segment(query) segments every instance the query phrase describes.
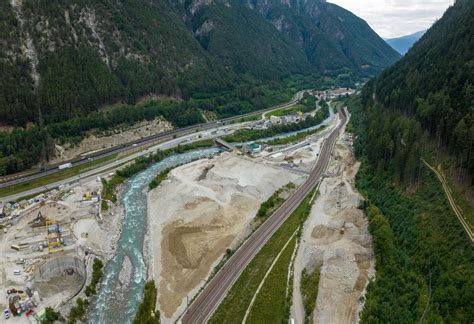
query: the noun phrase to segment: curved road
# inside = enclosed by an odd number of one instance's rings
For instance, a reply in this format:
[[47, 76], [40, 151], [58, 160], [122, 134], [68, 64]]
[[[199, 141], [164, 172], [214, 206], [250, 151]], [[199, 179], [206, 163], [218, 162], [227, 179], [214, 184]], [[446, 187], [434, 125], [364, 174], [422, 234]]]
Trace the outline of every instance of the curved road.
[[295, 94], [291, 101], [272, 107], [257, 111], [223, 119], [216, 121], [204, 123], [168, 131], [124, 144], [89, 154], [85, 156], [62, 162], [58, 164], [48, 166], [43, 170], [37, 170], [30, 172], [18, 174], [14, 174], [0, 177], [0, 188], [2, 188], [29, 181], [61, 171], [58, 167], [60, 164], [71, 163], [73, 167], [106, 157], [118, 153], [124, 152], [153, 143], [172, 139], [200, 130], [208, 130], [216, 128], [225, 123], [233, 121], [239, 120], [245, 117], [261, 114], [263, 119], [265, 113], [275, 110], [289, 107], [299, 102], [307, 90], [302, 90]]
[[226, 295], [229, 290], [252, 259], [276, 231], [300, 204], [303, 200], [315, 187], [324, 173], [329, 163], [332, 149], [336, 141], [339, 136], [339, 132], [347, 120], [346, 114], [338, 109], [338, 114], [341, 120], [339, 124], [328, 137], [323, 144], [319, 158], [307, 180], [297, 190], [290, 198], [286, 200], [280, 208], [247, 239], [204, 288], [202, 291], [186, 311], [181, 320], [182, 323], [204, 323], [209, 319]]

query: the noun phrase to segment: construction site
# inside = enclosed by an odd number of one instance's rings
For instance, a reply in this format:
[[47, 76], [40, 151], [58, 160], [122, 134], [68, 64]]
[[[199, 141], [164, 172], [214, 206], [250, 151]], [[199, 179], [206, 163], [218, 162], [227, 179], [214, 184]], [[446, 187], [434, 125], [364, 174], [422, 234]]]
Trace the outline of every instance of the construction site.
[[166, 181], [158, 188], [150, 192], [148, 198], [148, 214], [153, 242], [152, 268], [159, 283], [159, 303], [164, 322], [174, 321], [186, 305], [187, 297], [191, 298], [201, 286], [226, 250], [233, 248], [252, 231], [252, 222], [259, 207], [273, 192], [290, 182], [300, 184], [304, 177], [300, 174], [260, 163], [251, 158], [230, 153], [224, 153], [212, 159], [199, 160], [172, 170]]
[[[234, 149], [213, 158], [199, 160], [173, 169], [159, 187], [148, 193], [148, 214], [150, 226], [150, 236], [153, 242], [152, 253], [150, 262], [154, 277], [158, 284], [158, 305], [162, 322], [174, 322], [203, 285], [226, 252], [236, 248], [255, 228], [256, 214], [261, 204], [269, 198], [275, 191], [291, 182], [298, 186], [308, 175], [318, 157], [324, 137], [337, 125], [337, 119], [333, 119], [324, 131], [308, 138], [301, 142], [278, 146], [259, 145], [254, 147], [249, 144], [249, 151]], [[232, 147], [221, 141], [220, 145]], [[292, 193], [287, 191], [286, 198]]]
[[[363, 301], [369, 279], [375, 277], [375, 260], [372, 248], [372, 242], [368, 227], [367, 218], [359, 207], [361, 197], [355, 188], [355, 177], [361, 164], [355, 160], [352, 144], [352, 136], [346, 133], [335, 145], [331, 161], [319, 188], [319, 194], [312, 207], [310, 216], [304, 225], [300, 246], [295, 259], [294, 278], [293, 305], [291, 315], [294, 320], [299, 323], [305, 322], [305, 318], [316, 323], [353, 323], [359, 321], [359, 312], [363, 307]], [[307, 273], [319, 272], [319, 282], [313, 287], [305, 287], [318, 291], [314, 309], [304, 309], [301, 282], [303, 269]]]
[[[120, 289], [108, 289], [119, 281], [123, 295], [146, 277], [155, 279], [158, 287], [157, 306], [164, 322], [175, 321], [204, 284], [224, 256], [239, 246], [258, 226], [256, 215], [259, 208], [274, 192], [291, 183], [297, 188], [307, 177], [318, 159], [323, 143], [339, 121], [334, 113], [324, 124], [324, 129], [298, 141], [282, 145], [244, 144], [240, 150], [217, 138], [216, 144], [230, 151], [222, 153], [217, 149], [207, 155], [206, 149], [174, 156], [156, 164], [132, 179], [118, 189], [119, 204], [108, 202], [109, 208], [103, 215], [101, 208], [102, 179], [97, 178], [61, 187], [35, 197], [4, 206], [0, 222], [1, 228], [0, 288], [8, 292], [5, 296], [0, 296], [0, 308], [7, 310], [21, 323], [41, 321], [46, 308], [51, 307], [66, 316], [78, 297], [82, 297], [91, 279], [92, 264], [95, 257], [109, 262], [103, 285], [94, 300], [96, 305], [110, 305], [119, 300]], [[347, 203], [345, 188], [349, 188], [356, 170], [345, 168], [352, 155], [343, 142], [338, 144], [335, 151], [336, 157], [325, 174], [326, 178], [336, 177], [335, 189], [326, 190], [330, 195], [326, 204], [335, 210], [358, 205], [353, 194]], [[346, 221], [337, 225], [340, 231], [351, 230], [352, 223], [365, 231], [365, 223], [359, 220], [360, 215], [347, 211]], [[148, 192], [148, 183], [161, 171], [171, 166], [175, 166], [157, 188]], [[91, 318], [101, 318], [102, 308], [92, 307]], [[143, 243], [132, 235], [140, 231], [145, 237]], [[357, 254], [367, 259], [370, 252]], [[347, 179], [338, 179], [342, 174], [349, 175]], [[321, 239], [319, 231], [315, 228], [316, 238]], [[293, 192], [284, 192], [285, 200]], [[143, 262], [135, 258], [140, 256], [143, 252]], [[368, 279], [371, 267], [366, 267]], [[304, 262], [302, 267], [313, 267]], [[323, 182], [321, 190], [328, 186]], [[117, 310], [124, 305], [115, 305]], [[371, 245], [363, 245], [369, 250]], [[123, 257], [115, 260], [116, 255]]]
[[87, 282], [89, 265], [92, 255], [103, 255], [108, 243], [106, 228], [108, 221], [104, 221], [99, 207], [101, 186], [100, 178], [84, 184], [78, 184], [73, 187], [64, 186], [60, 188], [17, 203], [4, 205], [0, 222], [0, 256], [0, 288], [7, 294], [0, 294], [0, 308], [10, 316], [15, 317], [17, 323], [35, 323], [41, 320], [47, 307], [59, 309], [80, 294]]

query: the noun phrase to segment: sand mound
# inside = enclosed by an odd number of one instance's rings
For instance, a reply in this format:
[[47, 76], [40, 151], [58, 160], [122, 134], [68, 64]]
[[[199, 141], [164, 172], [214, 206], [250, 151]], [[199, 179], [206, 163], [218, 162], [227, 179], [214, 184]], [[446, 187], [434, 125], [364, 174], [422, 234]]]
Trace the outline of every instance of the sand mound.
[[362, 227], [366, 223], [362, 210], [360, 210], [356, 208], [347, 208], [340, 211], [340, 212], [335, 215], [335, 219], [339, 219], [344, 221], [345, 222], [354, 224], [357, 227]]
[[171, 255], [173, 255], [178, 263], [185, 269], [196, 269], [199, 265], [203, 257], [209, 252], [212, 247], [209, 241], [212, 235], [220, 230], [220, 226], [180, 226], [174, 223], [170, 223], [164, 231], [170, 231], [170, 235], [168, 235], [168, 244]]
[[317, 226], [313, 228], [311, 235], [317, 242], [316, 244], [322, 245], [326, 245], [332, 243], [341, 239], [342, 235], [339, 230], [325, 226], [326, 225], [317, 225]]
[[[359, 195], [355, 190], [352, 185], [358, 166], [354, 164], [352, 152], [346, 145], [339, 142], [336, 146], [332, 161], [320, 188], [320, 195], [316, 200], [312, 208], [310, 217], [306, 223], [300, 250], [297, 257], [298, 263], [295, 269], [295, 280], [301, 277], [297, 272], [304, 268], [313, 269], [315, 265], [322, 265], [316, 305], [313, 315], [314, 323], [352, 323], [357, 322], [360, 308], [360, 302], [369, 278], [374, 272], [374, 260], [367, 220], [363, 212], [356, 208], [359, 204]], [[294, 316], [301, 321], [303, 317], [299, 291], [295, 290]]]
[[186, 296], [192, 297], [224, 253], [235, 245], [249, 233], [251, 223], [260, 205], [264, 201], [275, 191], [289, 182], [298, 182], [302, 180], [302, 176], [271, 166], [258, 163], [256, 161], [226, 153], [211, 160], [201, 160], [176, 168], [170, 172], [169, 181], [165, 181], [161, 186], [150, 193], [148, 207], [153, 238], [154, 260], [154, 276], [159, 283], [158, 292], [159, 307], [165, 319], [173, 321], [185, 305]]

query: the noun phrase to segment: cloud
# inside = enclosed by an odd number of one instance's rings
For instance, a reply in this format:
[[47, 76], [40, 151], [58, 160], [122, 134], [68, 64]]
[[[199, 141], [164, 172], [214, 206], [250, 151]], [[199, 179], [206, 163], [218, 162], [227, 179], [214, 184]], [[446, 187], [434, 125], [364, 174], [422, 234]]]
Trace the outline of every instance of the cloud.
[[376, 32], [383, 37], [390, 38], [407, 35], [421, 30], [428, 29], [436, 20], [440, 18], [448, 7], [454, 3], [454, 0], [328, 0], [328, 2], [334, 3], [352, 12], [367, 21]]

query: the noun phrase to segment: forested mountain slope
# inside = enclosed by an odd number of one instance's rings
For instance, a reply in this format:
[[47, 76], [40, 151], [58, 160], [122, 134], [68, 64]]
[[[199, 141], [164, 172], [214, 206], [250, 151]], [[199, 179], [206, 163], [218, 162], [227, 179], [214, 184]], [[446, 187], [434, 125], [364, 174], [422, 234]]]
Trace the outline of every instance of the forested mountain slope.
[[133, 102], [144, 95], [155, 94], [188, 98], [197, 91], [214, 92], [231, 89], [249, 78], [279, 81], [283, 77], [298, 73], [331, 73], [350, 72], [357, 76], [375, 73], [396, 60], [397, 56], [383, 48], [382, 41], [363, 21], [335, 6], [310, 0], [306, 6], [318, 11], [319, 15], [305, 15], [303, 9], [298, 11], [285, 7], [287, 16], [303, 15], [301, 19], [312, 31], [298, 30], [299, 35], [294, 38], [292, 32], [277, 28], [258, 13], [236, 0], [183, 1], [156, 0], [148, 1], [128, 0], [114, 1], [110, 0], [40, 1], [1, 0], [0, 5], [0, 68], [2, 72], [0, 83], [0, 124], [24, 126], [27, 122], [38, 122], [40, 114], [46, 123], [61, 120], [88, 113], [103, 105], [123, 100]]
[[303, 49], [309, 61], [321, 71], [325, 73], [355, 73], [361, 75], [372, 75], [397, 60], [401, 56], [388, 45], [371, 29], [367, 23], [350, 12], [334, 4], [328, 3], [322, 0], [240, 0], [247, 6], [259, 12], [279, 30], [290, 38]]
[[293, 42], [264, 20], [258, 14], [235, 2], [214, 0], [215, 1], [196, 1], [181, 3], [177, 2], [175, 6], [186, 24], [195, 37], [206, 51], [216, 57], [226, 67], [239, 74], [248, 73], [258, 78], [271, 79], [275, 80], [282, 76], [308, 71], [312, 68], [304, 53]]
[[286, 5], [286, 1], [273, 1], [271, 7], [282, 12], [289, 22], [307, 27], [294, 29], [281, 28], [278, 22], [262, 15], [262, 10], [254, 10], [255, 6], [239, 0], [118, 0], [36, 1], [0, 0], [0, 128], [9, 132], [0, 132], [0, 175], [13, 173], [47, 161], [55, 153], [55, 144], [76, 144], [93, 131], [104, 132], [144, 120], [163, 117], [177, 127], [203, 122], [205, 115], [219, 118], [251, 111], [289, 99], [287, 84], [289, 77], [300, 76], [299, 87], [307, 80], [320, 80], [328, 76], [333, 80], [353, 80], [376, 73], [399, 58], [362, 20], [338, 7], [315, 0]]
[[94, 1], [82, 0], [71, 3], [67, 1], [54, 2], [48, 1], [13, 1], [9, 4], [6, 0], [1, 2], [2, 20], [0, 58], [3, 74], [7, 76], [1, 80], [0, 119], [3, 123], [22, 125], [27, 121], [38, 121], [38, 109], [34, 109], [35, 105], [32, 88], [37, 91], [42, 114], [46, 121], [55, 121], [95, 110], [102, 104], [114, 102], [120, 98], [133, 99], [148, 93], [171, 95], [180, 95], [188, 89], [203, 87], [213, 87], [219, 83], [219, 76], [225, 71], [198, 43], [166, 1]]
[[474, 207], [471, 195], [473, 166], [472, 149], [474, 137], [473, 115], [474, 111], [473, 92], [473, 41], [474, 3], [469, 0], [458, 0], [445, 14], [401, 60], [365, 87], [360, 97], [351, 98], [348, 102], [352, 115], [350, 128], [356, 132], [355, 152], [362, 165], [356, 180], [357, 187], [366, 198], [363, 205], [367, 212], [376, 258], [376, 277], [369, 285], [361, 318], [361, 323], [472, 323], [474, 319], [474, 251], [472, 242], [454, 213], [437, 177], [421, 160], [427, 160], [438, 169], [444, 172], [457, 205], [462, 206], [464, 219], [473, 230]]
[[[398, 131], [383, 131], [385, 135], [379, 138], [380, 142], [376, 147], [385, 148], [386, 152], [379, 152], [378, 157], [393, 158], [400, 151], [410, 146], [407, 140], [412, 140], [417, 144], [424, 133], [435, 140], [440, 149], [445, 149], [456, 157], [458, 166], [464, 176], [472, 175], [474, 168], [474, 35], [474, 1], [458, 0], [454, 6], [448, 9], [444, 16], [429, 29], [420, 41], [398, 62], [385, 71], [365, 89], [365, 102], [367, 106], [381, 104], [384, 109], [407, 116], [417, 121], [418, 125], [413, 125], [413, 136], [402, 143], [399, 138], [404, 130], [400, 126]], [[387, 119], [388, 115], [382, 113], [381, 118]]]

